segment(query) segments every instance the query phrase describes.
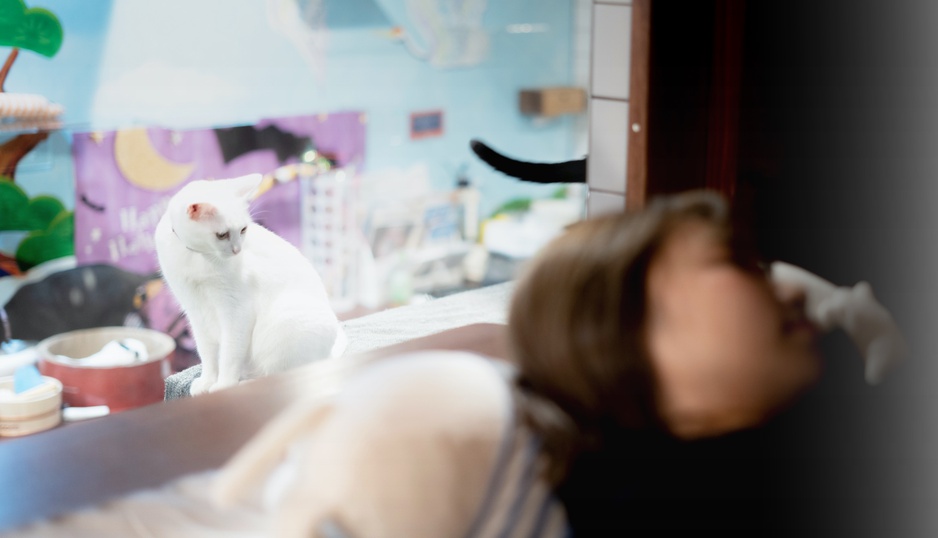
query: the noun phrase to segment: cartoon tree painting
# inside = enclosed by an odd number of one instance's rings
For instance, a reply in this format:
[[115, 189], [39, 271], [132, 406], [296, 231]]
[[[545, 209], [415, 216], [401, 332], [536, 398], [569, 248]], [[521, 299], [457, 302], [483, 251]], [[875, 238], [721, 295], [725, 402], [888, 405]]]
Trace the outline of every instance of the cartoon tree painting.
[[[50, 196], [28, 197], [22, 189], [14, 183], [17, 165], [31, 150], [48, 137], [48, 130], [20, 134], [0, 145], [0, 231], [28, 232], [18, 245], [14, 258], [0, 254], [0, 275], [26, 270], [45, 261], [73, 254], [73, 212], [66, 210], [61, 202]], [[23, 0], [0, 0], [0, 46], [12, 48], [0, 71], [0, 117], [3, 121], [46, 120], [57, 117], [63, 110], [39, 95], [7, 93], [4, 87], [6, 79], [21, 49], [28, 50], [50, 58], [56, 54], [62, 45], [63, 31], [60, 22], [54, 14], [44, 8], [27, 8]]]
[[[41, 8], [27, 8], [23, 0], [0, 0], [0, 46], [8, 46], [12, 48], [0, 71], [0, 116], [6, 117], [36, 119], [45, 119], [59, 115], [61, 108], [49, 103], [39, 96], [24, 94], [10, 94], [5, 91], [5, 81], [21, 49], [29, 50], [50, 58], [54, 56], [60, 48], [63, 40], [63, 30], [56, 16], [49, 11]], [[20, 135], [0, 146], [0, 175], [10, 178], [15, 177], [15, 168], [19, 161], [37, 145], [48, 136], [47, 131]]]

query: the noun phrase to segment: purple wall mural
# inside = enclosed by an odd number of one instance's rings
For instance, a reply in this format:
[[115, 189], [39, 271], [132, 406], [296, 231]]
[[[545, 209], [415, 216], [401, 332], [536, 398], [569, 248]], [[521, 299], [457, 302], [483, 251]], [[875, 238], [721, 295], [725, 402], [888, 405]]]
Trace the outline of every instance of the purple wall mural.
[[[358, 171], [364, 161], [365, 123], [363, 115], [358, 111], [264, 120], [253, 126], [180, 131], [158, 128], [74, 134], [73, 149], [76, 180], [75, 223], [75, 254], [79, 264], [107, 263], [142, 275], [158, 272], [153, 233], [170, 197], [188, 182], [197, 179], [234, 177], [258, 172], [268, 174], [285, 165], [299, 162], [310, 149], [335, 161], [337, 167]], [[299, 247], [301, 239], [301, 185], [297, 180], [278, 184], [254, 202], [252, 212], [262, 224]], [[151, 327], [164, 331], [179, 312], [167, 293], [162, 293], [148, 306]]]
[[[102, 262], [139, 272], [149, 272], [157, 269], [152, 234], [169, 198], [187, 182], [196, 179], [234, 177], [256, 172], [268, 173], [285, 164], [299, 162], [298, 154], [280, 160], [275, 143], [242, 154], [226, 163], [218, 138], [212, 129], [180, 131], [152, 128], [146, 130], [99, 133], [79, 133], [74, 136], [73, 150], [76, 176], [75, 235], [76, 256], [79, 264]], [[254, 126], [259, 134], [269, 125], [299, 137], [308, 137], [319, 152], [333, 155], [341, 167], [356, 166], [364, 161], [364, 124], [359, 113], [339, 113], [335, 114], [265, 120]], [[257, 200], [254, 207], [266, 226], [295, 244], [300, 244], [300, 185], [294, 182], [280, 184]], [[264, 135], [258, 135], [259, 145], [265, 146]]]

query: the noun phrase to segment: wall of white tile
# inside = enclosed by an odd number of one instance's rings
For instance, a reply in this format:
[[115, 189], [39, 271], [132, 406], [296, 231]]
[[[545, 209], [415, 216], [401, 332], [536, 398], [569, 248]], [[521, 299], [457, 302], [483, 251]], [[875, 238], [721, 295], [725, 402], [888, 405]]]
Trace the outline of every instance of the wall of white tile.
[[591, 218], [613, 213], [619, 213], [624, 210], [625, 202], [625, 197], [620, 195], [591, 190], [588, 196], [587, 207], [588, 217]]
[[591, 92], [593, 96], [617, 99], [628, 99], [629, 79], [631, 24], [631, 6], [596, 4], [594, 8], [593, 43], [593, 59]]
[[628, 123], [632, 8], [630, 0], [593, 0], [592, 7], [590, 90], [588, 183], [590, 191], [587, 207], [588, 217], [624, 211], [627, 173]]
[[627, 166], [627, 146], [628, 142], [626, 126], [628, 122], [628, 102], [594, 98], [590, 102], [590, 136], [591, 144], [588, 165], [587, 181], [590, 188], [624, 195]]

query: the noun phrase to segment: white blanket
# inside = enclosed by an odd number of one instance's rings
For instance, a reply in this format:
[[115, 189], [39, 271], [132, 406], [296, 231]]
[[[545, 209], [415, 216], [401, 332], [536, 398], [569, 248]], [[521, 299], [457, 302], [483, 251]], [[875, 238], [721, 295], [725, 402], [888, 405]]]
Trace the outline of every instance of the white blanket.
[[[459, 293], [422, 303], [394, 308], [347, 321], [343, 325], [349, 342], [344, 355], [354, 355], [462, 326], [477, 323], [506, 323], [507, 312], [514, 282], [507, 282], [501, 284]], [[190, 384], [201, 374], [201, 365], [197, 365], [166, 378], [165, 396], [166, 400], [188, 397]]]

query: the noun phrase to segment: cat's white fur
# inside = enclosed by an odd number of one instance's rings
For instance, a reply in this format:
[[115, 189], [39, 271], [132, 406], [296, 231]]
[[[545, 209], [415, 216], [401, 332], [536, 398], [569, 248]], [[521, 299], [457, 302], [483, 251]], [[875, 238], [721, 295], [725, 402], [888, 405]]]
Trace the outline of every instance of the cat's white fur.
[[221, 180], [197, 180], [188, 184], [172, 197], [155, 231], [156, 250], [163, 276], [188, 318], [202, 363], [202, 374], [190, 387], [193, 395], [225, 388], [243, 381], [287, 370], [315, 360], [340, 355], [346, 346], [345, 335], [332, 309], [320, 276], [308, 260], [291, 244], [252, 220], [249, 211], [249, 201], [263, 179], [259, 173], [237, 178]]
[[889, 369], [897, 363], [907, 352], [907, 346], [900, 330], [889, 311], [876, 298], [869, 283], [861, 282], [852, 287], [838, 286], [799, 267], [782, 262], [774, 262], [771, 266], [771, 279], [778, 283], [800, 286], [806, 294], [805, 312], [810, 321], [824, 331], [840, 328], [851, 338], [863, 356], [865, 363], [865, 379], [871, 386], [880, 383]]

